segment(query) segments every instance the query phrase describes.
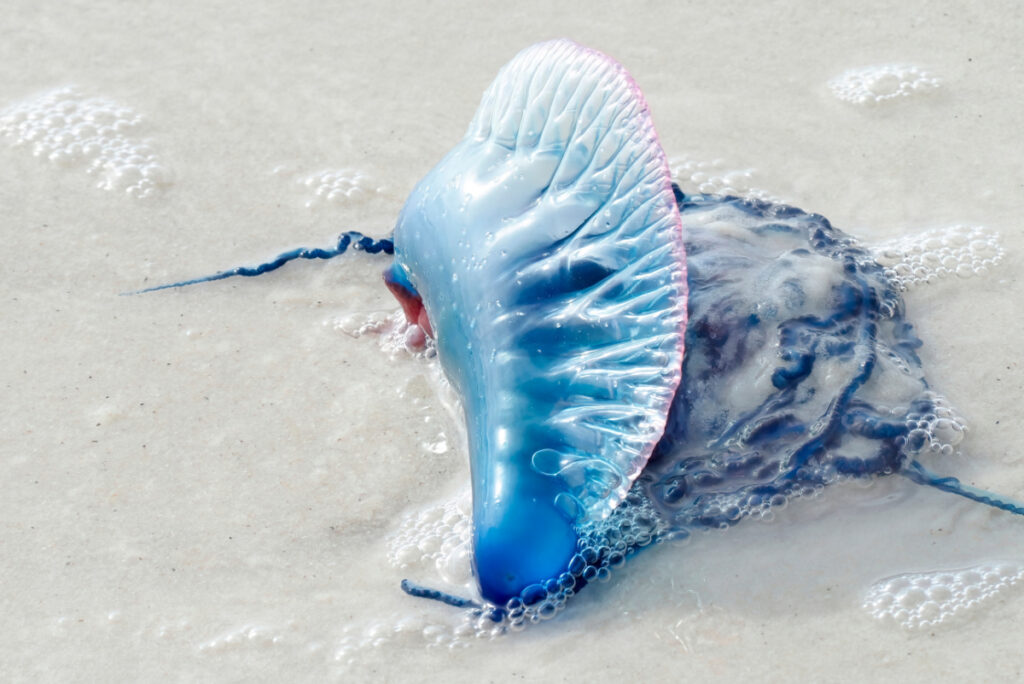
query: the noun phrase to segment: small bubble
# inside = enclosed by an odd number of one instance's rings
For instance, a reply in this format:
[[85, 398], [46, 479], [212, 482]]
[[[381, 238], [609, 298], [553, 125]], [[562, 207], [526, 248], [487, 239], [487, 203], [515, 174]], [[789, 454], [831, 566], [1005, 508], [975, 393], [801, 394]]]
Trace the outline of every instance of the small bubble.
[[[380, 194], [383, 190], [363, 172], [348, 168], [341, 169], [326, 169], [309, 174], [294, 177], [295, 184], [309, 191], [304, 203], [308, 208], [315, 209], [350, 202], [360, 197]], [[277, 165], [274, 172], [282, 173], [286, 165]]]
[[940, 80], [917, 66], [900, 64], [885, 64], [851, 69], [844, 72], [830, 81], [828, 85], [834, 96], [841, 100], [860, 105], [875, 105], [898, 98], [902, 98], [936, 89], [940, 84]]
[[0, 134], [16, 146], [33, 142], [33, 154], [64, 166], [84, 165], [89, 173], [102, 169], [104, 173], [97, 187], [104, 189], [121, 191], [136, 197], [147, 197], [168, 184], [166, 174], [145, 176], [141, 170], [143, 164], [159, 169], [159, 163], [146, 141], [134, 136], [134, 130], [142, 120], [128, 108], [99, 97], [89, 97], [70, 86], [40, 94], [32, 98], [11, 105], [0, 112]]
[[702, 193], [717, 195], [733, 195], [745, 198], [776, 202], [781, 202], [782, 199], [754, 186], [756, 173], [754, 169], [728, 169], [723, 160], [698, 160], [689, 154], [674, 156], [668, 161], [670, 173], [673, 179], [686, 189], [689, 184]]
[[934, 229], [923, 234], [900, 238], [877, 246], [875, 251], [876, 257], [885, 270], [887, 276], [901, 289], [906, 290], [918, 285], [935, 281], [953, 274], [962, 278], [982, 275], [1002, 260], [1004, 251], [1000, 244], [998, 234], [978, 226], [957, 225], [946, 228]]
[[913, 573], [882, 581], [873, 585], [866, 596], [862, 607], [877, 619], [896, 622], [908, 629], [918, 629], [944, 622], [979, 605], [1014, 583], [1024, 574], [1019, 567], [1002, 565], [983, 565], [954, 572]]

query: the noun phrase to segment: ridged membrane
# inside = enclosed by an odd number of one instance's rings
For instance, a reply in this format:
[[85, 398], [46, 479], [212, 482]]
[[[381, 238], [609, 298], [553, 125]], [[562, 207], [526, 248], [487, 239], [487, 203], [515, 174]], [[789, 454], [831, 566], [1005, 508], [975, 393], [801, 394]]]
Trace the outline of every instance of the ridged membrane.
[[[467, 420], [472, 466], [479, 571], [481, 535], [491, 527], [510, 535], [539, 544], [558, 527], [566, 531], [562, 541], [552, 541], [551, 555], [564, 554], [574, 521], [603, 518], [623, 499], [661, 435], [680, 375], [686, 314], [685, 258], [679, 218], [665, 160], [641, 94], [622, 67], [601, 54], [564, 40], [528, 47], [503, 68], [486, 93], [464, 139], [419, 183], [407, 202], [395, 231], [396, 260], [391, 279], [421, 297], [437, 339], [442, 365], [462, 397]], [[553, 505], [565, 522], [559, 523], [542, 509]], [[514, 533], [507, 530], [521, 514], [521, 524]]]

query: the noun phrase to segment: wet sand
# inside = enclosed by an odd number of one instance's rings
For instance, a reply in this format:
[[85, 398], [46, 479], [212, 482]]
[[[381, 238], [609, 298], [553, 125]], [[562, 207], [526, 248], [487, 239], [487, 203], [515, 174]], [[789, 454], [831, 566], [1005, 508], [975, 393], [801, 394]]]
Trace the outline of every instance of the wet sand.
[[[69, 151], [58, 120], [42, 121], [33, 141], [0, 136], [0, 227], [4, 240], [2, 374], [7, 400], [0, 426], [1, 674], [7, 681], [424, 681], [652, 679], [864, 681], [1011, 680], [1023, 669], [1024, 582], [1008, 585], [936, 626], [908, 628], [875, 617], [861, 604], [889, 576], [999, 565], [1024, 567], [1024, 522], [897, 478], [842, 486], [762, 521], [645, 552], [606, 584], [587, 589], [554, 621], [494, 641], [460, 633], [453, 609], [401, 594], [403, 576], [438, 585], [442, 572], [415, 556], [397, 568], [388, 541], [408, 518], [461, 496], [469, 479], [459, 432], [438, 397], [433, 362], [382, 348], [379, 336], [345, 334], [370, 314], [396, 309], [379, 278], [388, 259], [360, 254], [288, 267], [272, 275], [129, 298], [118, 293], [262, 260], [295, 245], [328, 245], [342, 229], [387, 235], [410, 188], [462, 135], [488, 82], [518, 50], [540, 40], [565, 36], [618, 58], [642, 87], [683, 189], [762, 193], [819, 213], [869, 245], [961, 224], [998, 232], [1005, 256], [988, 274], [915, 286], [905, 295], [930, 381], [969, 421], [962, 453], [934, 463], [976, 485], [1024, 498], [1019, 415], [1024, 376], [1019, 361], [1024, 153], [1018, 143], [1024, 15], [1014, 3], [853, 3], [680, 4], [665, 12], [646, 4], [411, 4], [187, 3], [145, 8], [133, 3], [33, 3], [16, 0], [7, 10], [0, 64], [0, 111], [28, 110], [57, 87], [77, 88], [59, 97], [108, 116], [105, 148]], [[878, 65], [905, 65], [868, 73], [868, 101], [843, 101], [828, 84], [848, 71]], [[48, 153], [33, 156], [33, 144], [51, 134]]]

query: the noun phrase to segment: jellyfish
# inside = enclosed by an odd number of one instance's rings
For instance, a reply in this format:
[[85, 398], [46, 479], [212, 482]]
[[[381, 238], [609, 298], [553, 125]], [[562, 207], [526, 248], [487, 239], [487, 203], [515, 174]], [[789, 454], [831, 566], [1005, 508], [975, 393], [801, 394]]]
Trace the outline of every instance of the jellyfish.
[[405, 581], [405, 592], [475, 610], [511, 627], [556, 614], [586, 584], [604, 578], [642, 548], [703, 529], [727, 527], [845, 479], [896, 475], [1020, 515], [1024, 506], [932, 472], [921, 460], [942, 447], [949, 411], [927, 380], [916, 350], [922, 345], [905, 315], [900, 286], [866, 248], [818, 214], [751, 198], [685, 193], [673, 182], [643, 94], [623, 67], [603, 54], [562, 39], [533, 45], [512, 58], [487, 89], [463, 139], [413, 188], [390, 238], [378, 240], [350, 231], [333, 248], [291, 250], [260, 266], [238, 268], [149, 290], [269, 272], [294, 259], [328, 259], [351, 248], [394, 256], [383, 277], [409, 322], [433, 339], [442, 368], [460, 398], [469, 444], [473, 529], [473, 568], [481, 599], [462, 598]]

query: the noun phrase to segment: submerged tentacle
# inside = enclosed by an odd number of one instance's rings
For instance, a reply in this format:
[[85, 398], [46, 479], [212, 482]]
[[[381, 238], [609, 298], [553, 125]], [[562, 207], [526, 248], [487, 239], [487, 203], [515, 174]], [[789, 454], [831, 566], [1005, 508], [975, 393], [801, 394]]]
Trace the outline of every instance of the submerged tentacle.
[[931, 471], [915, 460], [908, 464], [901, 474], [916, 483], [932, 487], [942, 491], [958, 495], [971, 500], [1002, 510], [1019, 515], [1024, 515], [1024, 504], [993, 492], [962, 483], [959, 479], [951, 476], [941, 476]]
[[439, 590], [428, 588], [413, 582], [407, 579], [403, 579], [400, 585], [403, 591], [413, 597], [422, 598], [433, 600], [458, 608], [484, 608], [481, 604], [472, 599], [461, 597]]
[[335, 246], [331, 248], [314, 248], [300, 247], [282, 253], [271, 260], [252, 267], [240, 266], [210, 275], [124, 293], [122, 295], [131, 295], [148, 293], [166, 289], [183, 287], [201, 283], [215, 281], [237, 276], [254, 277], [276, 270], [291, 261], [299, 259], [329, 259], [345, 253], [350, 248], [373, 254], [382, 253], [390, 255], [394, 253], [393, 241], [390, 237], [377, 239], [365, 235], [357, 231], [347, 231], [340, 235]]

